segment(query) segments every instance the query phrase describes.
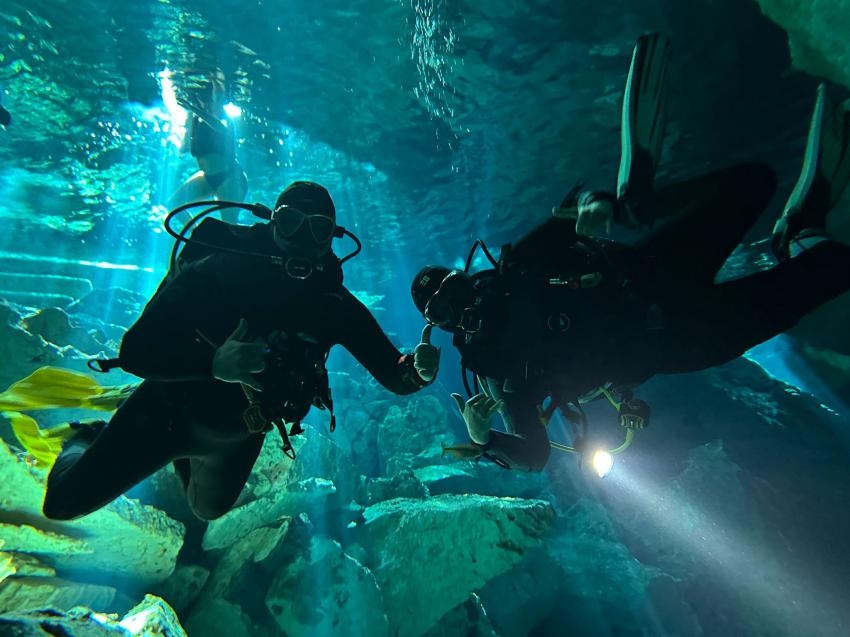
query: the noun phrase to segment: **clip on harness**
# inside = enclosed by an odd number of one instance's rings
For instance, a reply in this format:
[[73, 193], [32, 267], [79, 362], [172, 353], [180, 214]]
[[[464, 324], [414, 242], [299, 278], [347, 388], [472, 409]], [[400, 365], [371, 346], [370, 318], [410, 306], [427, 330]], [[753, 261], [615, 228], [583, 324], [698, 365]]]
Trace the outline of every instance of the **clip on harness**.
[[[250, 433], [266, 433], [276, 426], [281, 436], [283, 453], [292, 460], [296, 460], [296, 453], [291, 442], [291, 436], [302, 434], [304, 430], [301, 424], [301, 420], [297, 420], [289, 424], [281, 417], [268, 418], [252, 389], [241, 383], [244, 394], [250, 403], [243, 413], [243, 421]], [[330, 416], [329, 432], [333, 433], [336, 428], [336, 419], [330, 389], [326, 386], [324, 390], [324, 397], [314, 399], [313, 405], [321, 409], [328, 409]]]

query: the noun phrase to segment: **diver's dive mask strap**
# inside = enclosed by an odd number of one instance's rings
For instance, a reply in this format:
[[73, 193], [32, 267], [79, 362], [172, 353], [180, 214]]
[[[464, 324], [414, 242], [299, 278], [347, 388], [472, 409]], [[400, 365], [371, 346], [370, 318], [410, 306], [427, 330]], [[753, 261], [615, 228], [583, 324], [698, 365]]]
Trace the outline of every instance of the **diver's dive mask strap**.
[[[202, 219], [212, 213], [229, 208], [237, 208], [251, 212], [256, 217], [270, 223], [274, 214], [271, 209], [260, 203], [249, 204], [241, 202], [209, 200], [186, 203], [170, 211], [163, 221], [163, 225], [167, 233], [175, 239], [175, 244], [172, 250], [169, 266], [169, 271], [176, 272], [177, 259], [180, 243], [193, 244], [223, 252], [266, 259], [273, 258], [271, 255], [240, 250], [195, 240], [187, 236], [189, 232]], [[362, 249], [362, 244], [358, 237], [344, 227], [338, 225], [334, 223], [334, 229], [331, 238], [340, 238], [347, 236], [355, 242], [356, 247], [352, 252], [339, 260], [340, 265], [358, 255]], [[171, 222], [177, 214], [191, 209], [204, 206], [208, 207], [196, 214], [184, 225], [179, 233], [171, 227]]]

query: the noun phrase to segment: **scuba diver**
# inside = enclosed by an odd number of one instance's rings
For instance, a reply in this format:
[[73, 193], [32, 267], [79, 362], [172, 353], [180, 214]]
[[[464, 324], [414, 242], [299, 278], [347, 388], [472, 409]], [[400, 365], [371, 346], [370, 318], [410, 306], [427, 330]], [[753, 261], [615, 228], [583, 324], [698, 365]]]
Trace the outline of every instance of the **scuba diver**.
[[312, 405], [329, 411], [331, 431], [336, 426], [325, 363], [331, 346], [342, 345], [389, 391], [404, 395], [418, 391], [434, 380], [439, 362], [439, 350], [423, 341], [412, 354], [403, 355], [393, 346], [368, 309], [343, 286], [342, 261], [330, 249], [334, 237], [351, 236], [360, 248], [359, 240], [336, 223], [335, 206], [326, 188], [311, 182], [297, 181], [279, 195], [274, 209], [234, 202], [203, 202], [186, 206], [217, 204], [200, 215], [236, 204], [270, 220], [249, 227], [226, 224], [213, 218], [205, 219], [188, 239], [173, 267], [134, 325], [124, 335], [117, 360], [97, 361], [100, 372], [117, 367], [145, 379], [128, 394], [97, 387], [92, 404], [120, 404], [110, 421], [75, 425], [77, 430], [65, 443], [48, 476], [43, 511], [49, 519], [73, 519], [97, 510], [172, 461], [194, 513], [204, 520], [226, 514], [240, 494], [263, 444], [264, 433], [277, 425], [284, 440], [284, 451], [294, 459], [289, 437], [302, 431], [300, 424]]
[[[494, 268], [469, 275], [472, 251], [464, 271], [429, 265], [419, 272], [411, 285], [414, 303], [429, 323], [450, 332], [460, 352], [469, 399], [453, 394], [472, 442], [446, 449], [458, 457], [486, 457], [505, 467], [542, 471], [553, 447], [583, 453], [581, 436], [571, 448], [550, 441], [545, 427], [557, 409], [573, 424], [585, 422], [581, 404], [605, 397], [613, 404], [630, 441], [634, 431], [647, 426], [652, 410], [632, 392], [654, 375], [687, 373], [720, 365], [795, 325], [805, 314], [850, 289], [850, 247], [829, 236], [826, 223], [850, 178], [850, 111], [827, 100], [824, 87], [819, 87], [801, 176], [773, 230], [772, 247], [779, 265], [733, 280], [714, 282], [719, 270], [766, 207], [778, 183], [771, 168], [759, 163], [741, 164], [687, 180], [653, 192], [652, 183], [662, 148], [667, 41], [657, 34], [638, 39], [627, 81], [622, 120], [622, 151], [616, 195], [574, 189], [550, 218], [514, 244], [503, 247], [498, 261], [483, 247]], [[650, 229], [656, 220], [664, 222], [629, 245], [587, 235], [616, 221], [634, 229]], [[507, 431], [491, 430], [490, 420], [499, 412]], [[467, 370], [475, 374], [476, 391], [469, 389]]]
[[[225, 201], [244, 201], [248, 188], [247, 176], [236, 159], [236, 139], [233, 123], [224, 111], [227, 95], [224, 72], [218, 69], [207, 77], [207, 94], [198, 104], [181, 99], [176, 102], [192, 114], [188, 129], [189, 151], [197, 161], [199, 170], [180, 186], [170, 199], [173, 205], [214, 198]], [[238, 216], [238, 207], [222, 210], [222, 218], [228, 223], [236, 223]]]

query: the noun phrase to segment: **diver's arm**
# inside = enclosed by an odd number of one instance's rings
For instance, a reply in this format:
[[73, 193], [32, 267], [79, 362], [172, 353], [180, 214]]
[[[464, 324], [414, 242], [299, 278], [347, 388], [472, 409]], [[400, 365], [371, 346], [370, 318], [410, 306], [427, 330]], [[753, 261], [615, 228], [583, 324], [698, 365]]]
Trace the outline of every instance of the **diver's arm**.
[[346, 289], [341, 295], [342, 305], [336, 313], [338, 336], [337, 342], [348, 350], [382, 386], [394, 393], [401, 395], [411, 394], [430, 384], [421, 378], [414, 367], [414, 354], [402, 354], [389, 340], [369, 310]]
[[[177, 103], [185, 109], [191, 112], [197, 120], [202, 122], [212, 128], [221, 131], [229, 129], [224, 124], [213, 115], [204, 109], [188, 101], [178, 98]], [[196, 119], [192, 119], [193, 123]]]
[[196, 330], [193, 319], [208, 312], [214, 312], [213, 300], [220, 298], [220, 290], [216, 291], [211, 277], [196, 266], [201, 264], [191, 264], [164, 285], [146, 306], [141, 316], [127, 332], [122, 339], [119, 356], [122, 369], [144, 379], [166, 381], [212, 380], [212, 362], [216, 350], [215, 345], [206, 341], [204, 335]]

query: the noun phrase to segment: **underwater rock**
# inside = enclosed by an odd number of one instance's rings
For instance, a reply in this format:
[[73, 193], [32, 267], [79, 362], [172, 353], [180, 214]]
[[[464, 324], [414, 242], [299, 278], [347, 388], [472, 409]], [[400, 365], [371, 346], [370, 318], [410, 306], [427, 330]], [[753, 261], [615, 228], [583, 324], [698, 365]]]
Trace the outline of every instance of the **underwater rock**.
[[427, 488], [431, 495], [472, 493], [502, 497], [544, 498], [549, 491], [547, 475], [542, 472], [527, 472], [507, 471], [490, 462], [474, 462], [453, 460], [452, 464], [426, 466], [415, 470], [414, 474]]
[[408, 498], [421, 499], [430, 495], [427, 488], [410, 470], [403, 470], [390, 477], [382, 478], [365, 478], [361, 483], [357, 497], [357, 501], [369, 506], [375, 503], [396, 498]]
[[470, 594], [520, 561], [528, 549], [537, 544], [549, 529], [554, 515], [551, 505], [543, 501], [475, 496], [457, 496], [445, 495], [422, 500], [398, 499], [379, 503], [366, 509], [363, 523], [358, 530], [358, 540], [368, 557], [366, 566], [374, 572], [384, 597], [386, 611], [394, 633], [402, 637], [422, 635], [446, 613], [466, 600]]
[[207, 599], [193, 606], [191, 614], [185, 622], [185, 627], [189, 635], [196, 636], [205, 636], [250, 637], [267, 634], [258, 630], [249, 617], [238, 604], [222, 599]]
[[326, 511], [329, 507], [329, 499], [337, 492], [333, 482], [319, 478], [311, 478], [271, 492], [267, 497], [260, 498], [233, 509], [223, 516], [210, 522], [204, 535], [202, 545], [205, 550], [225, 548], [243, 538], [255, 529], [269, 525], [282, 518], [296, 516], [300, 513], [321, 507]]
[[[545, 548], [532, 548], [519, 563], [510, 570], [493, 579], [478, 591], [479, 601], [486, 610], [488, 621], [500, 637], [526, 637], [534, 632], [547, 618], [555, 608], [562, 593], [562, 584], [566, 574], [552, 558]], [[590, 554], [585, 559], [592, 560], [594, 555]]]
[[425, 633], [422, 637], [454, 637], [460, 635], [467, 637], [506, 637], [495, 631], [478, 595], [473, 594], [470, 598], [444, 615], [435, 626]]
[[139, 637], [188, 637], [185, 632], [175, 612], [165, 600], [153, 595], [145, 595], [144, 600], [128, 611], [118, 624], [133, 635]]
[[146, 595], [142, 602], [130, 610], [120, 620], [114, 615], [106, 615], [81, 607], [74, 608], [66, 612], [62, 612], [52, 609], [10, 612], [0, 615], [0, 634], [18, 637], [127, 637], [131, 635], [138, 637], [187, 637], [173, 609], [163, 600], [152, 595]]
[[177, 556], [183, 541], [184, 526], [153, 507], [143, 506], [123, 496], [96, 512], [77, 520], [64, 522], [48, 520], [41, 513], [45, 473], [32, 467], [0, 441], [0, 483], [3, 487], [0, 497], [0, 536], [5, 542], [3, 550], [37, 555], [38, 559], [61, 575], [66, 571], [95, 578], [118, 579], [142, 586], [164, 580], [173, 572]]
[[52, 637], [56, 636], [67, 637], [127, 637], [127, 632], [119, 627], [111, 624], [111, 620], [107, 617], [83, 608], [76, 608], [66, 612], [49, 609], [22, 612], [18, 611], [0, 614], [0, 635], [11, 637]]
[[277, 429], [268, 432], [259, 456], [239, 502], [243, 504], [255, 499], [268, 496], [290, 484], [294, 484], [312, 478], [320, 478], [331, 482], [345, 484], [347, 489], [356, 482], [355, 478], [358, 473], [352, 464], [346, 451], [330, 438], [310, 424], [303, 423], [303, 433], [289, 438], [296, 456], [295, 461], [284, 454], [281, 436]]
[[844, 23], [835, 18], [846, 15], [848, 8], [847, 0], [821, 0], [816, 3], [798, 3], [785, 0], [757, 0], [763, 13], [783, 28], [788, 33], [788, 41], [794, 66], [817, 76], [823, 77], [850, 87], [850, 45], [847, 40]]
[[125, 610], [130, 605], [124, 597], [119, 595], [116, 589], [109, 586], [81, 583], [53, 577], [31, 577], [11, 577], [4, 579], [0, 586], [0, 613], [26, 609], [52, 608], [61, 609], [68, 609], [78, 606], [84, 606], [110, 612]]
[[170, 577], [157, 585], [153, 591], [157, 596], [167, 600], [170, 605], [177, 613], [181, 613], [193, 603], [204, 587], [210, 575], [210, 570], [198, 565], [178, 565]]
[[330, 514], [346, 504], [356, 495], [358, 473], [344, 449], [312, 426], [304, 424], [304, 433], [291, 437], [291, 443], [296, 454], [294, 461], [283, 453], [281, 437], [277, 430], [268, 432], [262, 450], [237, 506], [220, 518], [210, 522], [204, 536], [203, 547], [207, 550], [227, 547], [253, 529], [268, 525], [283, 516], [296, 516], [300, 513], [321, 510], [322, 514]]
[[349, 457], [357, 467], [359, 472], [371, 477], [378, 477], [381, 473], [380, 456], [378, 446], [378, 434], [381, 424], [391, 406], [403, 406], [410, 397], [390, 394], [377, 383], [363, 378], [359, 373], [349, 373], [341, 371], [330, 371], [329, 376], [335, 402], [338, 425], [333, 437], [336, 443], [349, 450]]
[[27, 376], [40, 367], [50, 365], [82, 371], [88, 371], [86, 364], [88, 357], [84, 354], [71, 346], [59, 347], [24, 329], [20, 324], [21, 315], [11, 306], [0, 298], [0, 360], [4, 361], [0, 369], [0, 389], [4, 389], [16, 381]]
[[[259, 627], [268, 625], [272, 631], [276, 625], [264, 605], [265, 593], [277, 573], [295, 560], [309, 545], [313, 529], [301, 518], [285, 518], [269, 526], [253, 530], [238, 542], [224, 550], [214, 568], [195, 603], [191, 608], [186, 624], [192, 634], [211, 635], [226, 634], [230, 637], [237, 637], [269, 633], [269, 631], [259, 631]], [[252, 613], [247, 613], [240, 604], [247, 599]], [[221, 625], [215, 621], [216, 614], [222, 614]]]
[[59, 308], [49, 307], [21, 319], [21, 325], [30, 333], [41, 337], [46, 341], [60, 347], [70, 345], [79, 351], [94, 355], [104, 352], [108, 347], [103, 342], [107, 339], [102, 333], [98, 334], [96, 330], [89, 331], [78, 325], [73, 324], [67, 313]]
[[296, 538], [291, 540], [295, 548], [290, 552], [297, 552], [304, 534], [299, 527], [300, 521], [293, 524], [293, 518], [283, 518], [273, 525], [252, 530], [242, 540], [226, 549], [210, 575], [202, 591], [201, 599], [232, 598], [238, 594], [242, 587], [259, 588], [257, 573], [249, 566], [271, 559], [269, 563], [264, 565], [265, 570], [274, 571], [278, 565], [276, 552], [286, 540], [290, 540], [290, 532]]
[[[354, 494], [359, 473], [352, 463], [348, 453], [330, 437], [334, 434], [327, 435], [315, 426], [304, 423], [304, 433], [297, 436], [305, 441], [299, 448], [295, 461], [285, 457], [281, 460], [290, 464], [285, 483], [296, 483], [315, 478], [321, 478], [334, 483], [338, 500], [342, 503], [350, 501]], [[323, 416], [321, 411], [318, 416]]]
[[394, 474], [403, 469], [414, 469], [425, 466], [450, 462], [450, 459], [442, 458], [442, 444], [452, 444], [452, 437], [447, 422], [447, 413], [441, 402], [434, 396], [414, 397], [402, 406], [392, 406], [381, 423], [378, 433], [377, 444], [382, 474]]
[[84, 314], [107, 323], [127, 327], [136, 321], [148, 299], [140, 293], [120, 287], [113, 287], [106, 289], [95, 289], [65, 308], [69, 314]]
[[279, 572], [270, 586], [266, 598], [267, 607], [288, 637], [305, 637], [319, 635], [344, 634], [348, 637], [390, 637], [389, 621], [383, 610], [382, 596], [374, 575], [354, 558], [344, 552], [337, 542], [324, 538], [314, 538], [306, 555], [298, 557], [295, 562]]
[[[618, 537], [618, 531], [605, 507], [591, 498], [583, 497], [557, 516], [552, 530], [538, 548], [533, 549], [511, 570], [492, 580], [479, 590], [481, 600], [495, 629], [501, 637], [523, 637], [536, 634], [549, 634], [546, 629], [554, 623], [562, 631], [568, 617], [576, 614], [574, 608], [564, 608], [567, 599], [571, 607], [616, 609], [626, 616], [644, 600], [647, 585], [659, 572], [641, 564]], [[563, 634], [573, 634], [566, 629]], [[587, 633], [577, 630], [577, 635]]]

